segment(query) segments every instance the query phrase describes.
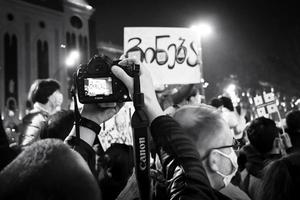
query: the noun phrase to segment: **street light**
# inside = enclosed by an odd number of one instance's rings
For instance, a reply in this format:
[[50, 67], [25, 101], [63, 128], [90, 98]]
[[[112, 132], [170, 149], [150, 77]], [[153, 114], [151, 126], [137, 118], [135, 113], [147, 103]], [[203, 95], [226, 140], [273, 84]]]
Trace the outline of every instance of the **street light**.
[[232, 101], [233, 105], [236, 106], [240, 101], [240, 99], [237, 94], [237, 86], [234, 84], [232, 83], [230, 84], [224, 89], [225, 93], [229, 96]]
[[[203, 60], [202, 44], [202, 39], [205, 37], [210, 36], [213, 32], [212, 26], [210, 24], [206, 23], [198, 23], [200, 24], [192, 25], [190, 28], [198, 34], [200, 38], [200, 44], [198, 48], [198, 63], [199, 63], [201, 78], [200, 76], [201, 82], [201, 95], [202, 93], [204, 100], [204, 104], [205, 102], [205, 90], [204, 85], [203, 85], [205, 81], [204, 82], [203, 69]], [[206, 87], [208, 86], [207, 84]]]
[[78, 62], [80, 58], [80, 54], [79, 51], [75, 50], [72, 50], [66, 58], [65, 63], [67, 67], [72, 67]]
[[206, 23], [199, 23], [201, 24], [191, 26], [191, 29], [195, 31], [200, 35], [201, 39], [204, 37], [209, 36], [213, 33], [213, 31], [211, 25]]
[[[68, 87], [68, 91], [71, 91], [72, 85], [74, 84], [73, 75], [76, 69], [76, 65], [79, 63], [80, 59], [80, 52], [77, 50], [71, 50], [67, 55], [65, 59], [65, 64], [67, 68], [67, 77]], [[70, 100], [72, 99], [71, 94], [72, 93], [68, 92], [68, 96]]]

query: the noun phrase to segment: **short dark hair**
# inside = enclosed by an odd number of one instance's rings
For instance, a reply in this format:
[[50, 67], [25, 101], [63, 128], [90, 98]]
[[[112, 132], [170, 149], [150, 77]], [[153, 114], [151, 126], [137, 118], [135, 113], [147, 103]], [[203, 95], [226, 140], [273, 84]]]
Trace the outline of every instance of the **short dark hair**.
[[223, 96], [219, 98], [221, 101], [223, 106], [229, 110], [232, 111], [234, 111], [234, 107], [232, 101], [229, 97], [227, 97]]
[[294, 111], [289, 111], [286, 115], [286, 123], [288, 130], [293, 132], [298, 131], [300, 131], [300, 110], [292, 110]]
[[28, 96], [28, 100], [29, 100], [33, 103], [38, 102], [44, 104], [46, 104], [48, 101], [48, 97], [52, 95], [55, 91], [60, 89], [60, 86], [59, 82], [53, 79], [37, 79], [32, 85], [29, 92]]
[[105, 173], [104, 178], [99, 182], [101, 189], [103, 189], [102, 195], [103, 199], [116, 199], [116, 198], [126, 185], [129, 178], [132, 174], [134, 165], [133, 158], [133, 147], [125, 144], [113, 143], [105, 152], [105, 154], [101, 162], [102, 169], [106, 172], [108, 168], [111, 173], [111, 178]]
[[254, 119], [247, 128], [246, 131], [250, 143], [259, 153], [263, 154], [268, 152], [272, 150], [273, 146], [274, 138], [278, 137], [279, 131], [274, 121], [270, 119], [264, 117], [261, 117]]
[[221, 100], [217, 98], [213, 98], [212, 100], [211, 98], [210, 105], [216, 108], [218, 108], [223, 105]]
[[65, 139], [69, 134], [74, 124], [75, 119], [74, 116], [74, 112], [71, 110], [61, 110], [52, 115], [49, 116], [46, 123], [44, 130], [43, 128], [40, 135], [41, 139], [50, 138], [56, 138], [61, 140], [65, 140]]
[[116, 143], [112, 143], [110, 147], [105, 151], [106, 158], [103, 160], [102, 165], [103, 168], [111, 168], [112, 178], [119, 181], [127, 180], [130, 176], [133, 170], [134, 165], [133, 156], [133, 147], [125, 144]]
[[286, 114], [286, 118], [287, 132], [289, 135], [291, 139], [292, 144], [295, 149], [299, 150], [300, 146], [300, 110], [292, 110], [294, 111], [290, 111]]
[[70, 147], [65, 144], [61, 141], [56, 139], [44, 139], [36, 142], [29, 146], [14, 160], [5, 168], [0, 173], [0, 199], [31, 199], [35, 200], [40, 199], [89, 199], [93, 200], [100, 199], [100, 192], [96, 181], [89, 169], [85, 162], [77, 152], [71, 150]]

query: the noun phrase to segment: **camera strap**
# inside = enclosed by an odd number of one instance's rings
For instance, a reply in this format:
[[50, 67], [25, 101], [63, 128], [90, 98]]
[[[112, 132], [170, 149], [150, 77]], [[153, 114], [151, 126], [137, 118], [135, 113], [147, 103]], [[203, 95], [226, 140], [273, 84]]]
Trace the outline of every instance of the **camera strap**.
[[71, 92], [72, 98], [73, 96], [74, 106], [74, 113], [75, 125], [75, 129], [76, 137], [79, 138], [80, 138], [80, 134], [79, 123], [81, 117], [78, 107], [77, 99], [76, 95], [75, 88], [72, 88]]
[[141, 200], [151, 200], [152, 198], [151, 188], [150, 170], [149, 135], [148, 133], [149, 129], [149, 121], [147, 116], [144, 110], [144, 94], [140, 90], [140, 80], [139, 76], [140, 66], [138, 65], [133, 65], [134, 90], [133, 96], [133, 100], [135, 111], [132, 117], [133, 139], [134, 152], [135, 164], [135, 172]]

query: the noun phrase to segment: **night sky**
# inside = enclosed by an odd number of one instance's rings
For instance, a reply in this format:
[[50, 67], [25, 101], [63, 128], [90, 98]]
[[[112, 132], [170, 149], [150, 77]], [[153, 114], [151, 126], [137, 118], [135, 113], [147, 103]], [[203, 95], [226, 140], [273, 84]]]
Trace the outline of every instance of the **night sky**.
[[260, 1], [256, 0], [248, 1], [232, 1], [228, 0], [218, 1], [184, 0], [180, 1], [176, 0], [171, 1], [145, 0], [136, 1], [136, 0], [119, 1], [113, 0], [95, 0], [89, 2], [96, 10], [92, 17], [96, 21], [97, 41], [103, 41], [110, 42], [122, 46], [123, 42], [123, 27], [128, 26], [149, 26], [172, 27], [189, 27], [193, 24], [202, 21], [208, 22], [213, 26], [214, 34], [203, 41], [204, 77], [211, 84], [207, 89], [210, 97], [219, 91], [217, 85], [227, 78], [231, 75], [236, 75], [242, 88], [260, 88], [258, 81], [270, 83], [277, 90], [292, 95], [300, 96], [300, 82], [298, 78], [300, 75], [300, 14], [294, 2], [290, 1]]

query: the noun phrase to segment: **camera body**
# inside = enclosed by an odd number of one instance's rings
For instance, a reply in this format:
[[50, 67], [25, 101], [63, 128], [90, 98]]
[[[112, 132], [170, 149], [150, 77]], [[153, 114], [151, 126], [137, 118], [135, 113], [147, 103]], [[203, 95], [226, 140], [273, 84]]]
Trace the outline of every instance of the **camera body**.
[[133, 77], [133, 73], [132, 66], [122, 66], [118, 65], [119, 60], [113, 61], [108, 57], [104, 55], [96, 55], [91, 59], [87, 65], [80, 65], [76, 73], [75, 78], [75, 83], [77, 88], [78, 96], [79, 101], [84, 104], [107, 103], [119, 103], [127, 101], [131, 101], [128, 90], [124, 83], [120, 80], [111, 72], [111, 68], [113, 65], [117, 65], [121, 67], [128, 75]]

